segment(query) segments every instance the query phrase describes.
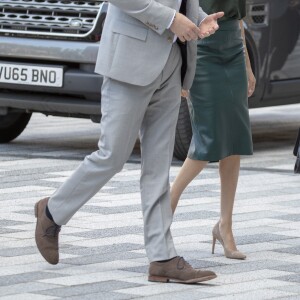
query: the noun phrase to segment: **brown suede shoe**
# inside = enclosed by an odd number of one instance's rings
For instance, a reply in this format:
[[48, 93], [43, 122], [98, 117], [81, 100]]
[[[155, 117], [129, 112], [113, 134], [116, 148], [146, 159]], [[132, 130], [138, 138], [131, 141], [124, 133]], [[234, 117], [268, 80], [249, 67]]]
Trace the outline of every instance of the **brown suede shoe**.
[[178, 283], [194, 283], [206, 281], [216, 278], [218, 276], [214, 272], [210, 271], [203, 271], [195, 269], [189, 264], [185, 261], [183, 257], [177, 256], [171, 260], [163, 263], [159, 262], [154, 262], [150, 263], [148, 280], [156, 282], [170, 282], [170, 281]]
[[38, 249], [47, 262], [51, 264], [57, 264], [59, 260], [58, 241], [58, 237], [61, 227], [56, 224], [47, 217], [45, 212], [46, 208], [49, 198], [46, 198], [39, 201], [35, 204], [35, 214], [37, 221], [35, 235], [36, 244]]

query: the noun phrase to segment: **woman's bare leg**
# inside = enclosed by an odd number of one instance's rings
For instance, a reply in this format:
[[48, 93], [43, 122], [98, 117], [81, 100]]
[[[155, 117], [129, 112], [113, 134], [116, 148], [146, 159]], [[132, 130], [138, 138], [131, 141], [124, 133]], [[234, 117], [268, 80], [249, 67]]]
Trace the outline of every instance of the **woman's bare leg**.
[[171, 188], [171, 205], [173, 213], [175, 212], [178, 202], [182, 193], [188, 185], [203, 169], [206, 166], [207, 162], [205, 161], [193, 160], [187, 157], [185, 161]]
[[232, 230], [232, 218], [234, 202], [238, 180], [240, 167], [240, 155], [233, 155], [221, 160], [219, 163], [219, 168], [221, 183], [221, 202], [220, 225], [220, 233], [226, 247], [227, 248], [232, 251], [236, 250], [236, 246], [233, 235]]

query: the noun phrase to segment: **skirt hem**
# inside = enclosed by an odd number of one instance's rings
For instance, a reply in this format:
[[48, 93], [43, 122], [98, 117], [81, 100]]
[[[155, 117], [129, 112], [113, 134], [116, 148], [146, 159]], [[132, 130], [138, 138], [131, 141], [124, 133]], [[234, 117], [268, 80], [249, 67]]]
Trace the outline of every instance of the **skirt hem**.
[[236, 153], [234, 152], [229, 154], [223, 155], [222, 154], [219, 158], [213, 157], [204, 157], [199, 158], [199, 156], [192, 155], [188, 154], [187, 157], [192, 160], [203, 161], [216, 162], [224, 159], [230, 156], [236, 155], [243, 156], [252, 156], [253, 154], [253, 152], [241, 153]]

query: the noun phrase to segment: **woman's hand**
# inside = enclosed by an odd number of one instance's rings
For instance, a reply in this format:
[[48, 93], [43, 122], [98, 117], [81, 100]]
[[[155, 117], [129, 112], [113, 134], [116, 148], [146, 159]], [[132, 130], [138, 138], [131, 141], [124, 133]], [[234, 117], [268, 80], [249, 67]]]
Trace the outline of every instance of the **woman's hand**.
[[240, 20], [240, 24], [241, 34], [243, 40], [245, 55], [245, 59], [247, 72], [248, 84], [248, 97], [251, 97], [255, 91], [256, 79], [252, 71], [251, 64], [249, 56], [247, 49], [245, 34], [245, 32], [243, 22], [244, 21]]
[[253, 73], [251, 68], [247, 68], [248, 85], [248, 97], [251, 97], [253, 94], [255, 90], [256, 80], [256, 79]]
[[187, 90], [182, 89], [181, 92], [181, 97], [186, 98], [187, 99], [189, 95], [189, 91]]

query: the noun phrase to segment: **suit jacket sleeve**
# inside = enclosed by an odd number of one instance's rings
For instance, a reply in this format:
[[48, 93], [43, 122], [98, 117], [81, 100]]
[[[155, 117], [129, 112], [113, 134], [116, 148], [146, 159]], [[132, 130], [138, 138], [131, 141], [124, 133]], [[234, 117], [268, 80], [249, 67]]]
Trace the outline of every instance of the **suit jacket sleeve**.
[[116, 6], [121, 9], [127, 14], [137, 19], [155, 31], [159, 34], [162, 34], [168, 27], [173, 17], [176, 10], [161, 4], [154, 0], [108, 0], [108, 2]]
[[199, 9], [199, 18], [198, 27], [199, 25], [207, 16], [207, 15], [200, 6]]

